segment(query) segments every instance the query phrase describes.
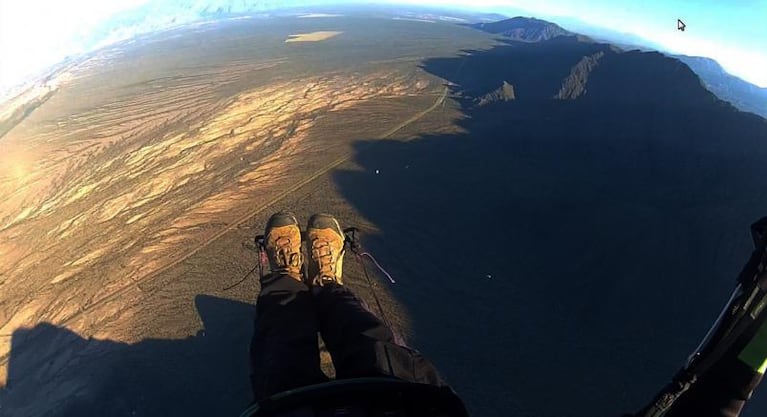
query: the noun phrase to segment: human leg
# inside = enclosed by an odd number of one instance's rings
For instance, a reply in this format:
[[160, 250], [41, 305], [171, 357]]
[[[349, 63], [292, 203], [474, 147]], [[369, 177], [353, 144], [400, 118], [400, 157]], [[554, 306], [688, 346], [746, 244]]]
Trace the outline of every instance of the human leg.
[[252, 386], [255, 398], [259, 400], [289, 389], [324, 382], [326, 378], [320, 368], [318, 341], [318, 323], [313, 301], [309, 288], [302, 282], [300, 272], [302, 262], [300, 249], [301, 239], [297, 221], [290, 213], [278, 213], [271, 217], [266, 229], [265, 243], [272, 272], [261, 280], [261, 291], [257, 300], [254, 333], [250, 349]]
[[321, 370], [317, 335], [319, 330], [311, 293], [305, 284], [286, 274], [273, 274], [262, 279], [262, 289], [257, 301], [255, 327], [250, 349], [252, 388], [257, 401], [286, 390], [327, 381]]
[[436, 385], [445, 385], [433, 364], [417, 351], [404, 345], [384, 322], [377, 317], [346, 287], [336, 284], [327, 284], [313, 289], [321, 334], [331, 355], [339, 379], [346, 378], [392, 376], [406, 381]]
[[350, 290], [343, 286], [342, 273], [342, 264], [344, 252], [344, 234], [336, 219], [329, 215], [313, 215], [307, 227], [307, 245], [310, 249], [309, 274], [313, 284], [313, 292], [319, 324], [320, 332], [332, 357], [338, 379], [347, 378], [384, 376], [396, 377], [407, 381], [440, 385], [444, 384], [434, 366], [418, 352], [398, 342], [390, 328], [370, 311]]

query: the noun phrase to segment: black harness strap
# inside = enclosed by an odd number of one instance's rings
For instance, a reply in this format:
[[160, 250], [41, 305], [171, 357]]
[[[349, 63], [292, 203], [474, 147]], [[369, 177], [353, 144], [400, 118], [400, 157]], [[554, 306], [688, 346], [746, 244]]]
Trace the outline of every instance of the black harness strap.
[[713, 326], [694, 353], [690, 357], [686, 366], [677, 373], [672, 380], [638, 416], [645, 417], [660, 417], [666, 414], [676, 401], [729, 352], [741, 338], [765, 320], [765, 306], [767, 306], [767, 216], [751, 226], [752, 237], [755, 245], [755, 250], [739, 275], [737, 284], [729, 301]]

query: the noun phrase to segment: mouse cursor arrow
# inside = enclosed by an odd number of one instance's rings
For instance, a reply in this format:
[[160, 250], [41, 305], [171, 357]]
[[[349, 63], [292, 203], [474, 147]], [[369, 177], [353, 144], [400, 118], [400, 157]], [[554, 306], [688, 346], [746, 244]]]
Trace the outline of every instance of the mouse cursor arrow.
[[685, 31], [686, 25], [681, 19], [677, 19], [677, 27], [679, 31]]

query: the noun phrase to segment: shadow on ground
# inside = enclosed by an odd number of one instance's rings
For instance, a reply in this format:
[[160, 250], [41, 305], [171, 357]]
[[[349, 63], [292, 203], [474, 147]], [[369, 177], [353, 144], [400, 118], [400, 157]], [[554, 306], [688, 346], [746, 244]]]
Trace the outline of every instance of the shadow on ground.
[[21, 329], [14, 332], [8, 372], [8, 386], [0, 391], [0, 416], [40, 415], [61, 417], [70, 416], [235, 416], [251, 402], [248, 350], [255, 308], [248, 304], [199, 294], [194, 301], [205, 328], [195, 336], [177, 340], [149, 339], [132, 345], [108, 340], [85, 339], [70, 330], [49, 324], [42, 324], [30, 329]]
[[[749, 224], [767, 212], [767, 127], [763, 119], [739, 112], [713, 99], [687, 67], [658, 54], [618, 53], [608, 47], [562, 39], [540, 44], [512, 44], [460, 57], [425, 61], [424, 70], [450, 81], [467, 118], [459, 122], [464, 134], [423, 137], [411, 142], [359, 141], [355, 160], [362, 170], [336, 172], [333, 179], [346, 200], [382, 231], [364, 242], [399, 280], [392, 291], [408, 311], [415, 330], [414, 344], [432, 358], [477, 416], [616, 416], [638, 408], [664, 384], [714, 320], [750, 251]], [[67, 329], [45, 324], [13, 333], [8, 385], [0, 391], [0, 416], [163, 415], [236, 415], [250, 400], [247, 351], [254, 313], [251, 305], [200, 295], [195, 300], [205, 331], [181, 340], [147, 340], [134, 344], [83, 338]], [[576, 100], [552, 100], [582, 58], [602, 52], [598, 67], [576, 72], [568, 91], [588, 91]], [[516, 100], [479, 107], [476, 100], [505, 84], [513, 84]], [[766, 408], [764, 387], [745, 415], [764, 415]]]
[[[359, 141], [355, 160], [363, 169], [337, 172], [334, 178], [345, 198], [381, 231], [364, 242], [399, 280], [393, 291], [409, 312], [415, 332], [414, 345], [431, 357], [477, 416], [615, 416], [638, 409], [668, 380], [703, 335], [727, 299], [736, 276], [751, 250], [748, 226], [767, 212], [767, 199], [763, 179], [767, 177], [767, 124], [763, 121], [714, 100], [687, 68], [658, 54], [618, 53], [601, 45], [562, 40], [541, 45], [513, 44], [470, 53], [467, 57], [428, 60], [422, 68], [449, 81], [467, 117], [459, 122], [464, 134], [421, 137], [411, 142]], [[587, 82], [588, 93], [577, 100], [553, 100], [565, 78], [584, 55], [606, 52]], [[506, 82], [514, 86], [517, 100], [479, 107], [476, 100]], [[764, 386], [744, 415], [764, 415], [767, 406]]]

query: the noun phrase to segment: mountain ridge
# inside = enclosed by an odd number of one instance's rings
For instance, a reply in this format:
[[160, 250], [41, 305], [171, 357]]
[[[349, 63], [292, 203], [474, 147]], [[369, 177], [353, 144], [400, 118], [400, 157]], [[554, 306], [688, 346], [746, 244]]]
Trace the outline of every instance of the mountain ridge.
[[693, 71], [697, 73], [705, 86], [723, 100], [727, 101], [743, 111], [755, 113], [767, 119], [767, 89], [755, 85], [727, 72], [716, 60], [706, 57], [679, 55], [669, 55], [672, 57], [678, 59], [688, 65]]
[[[535, 18], [518, 16], [513, 18], [490, 23], [481, 23], [470, 25], [476, 29], [502, 36], [509, 41], [534, 43], [550, 41], [559, 38], [573, 38], [581, 42], [599, 43], [612, 46], [613, 50], [625, 53], [639, 52], [644, 53], [658, 53], [679, 61], [690, 69], [699, 80], [701, 85], [719, 99], [732, 105], [742, 111], [756, 114], [767, 119], [767, 88], [761, 88], [726, 72], [717, 61], [711, 58], [669, 54], [649, 49], [636, 49], [626, 50], [625, 46], [608, 41], [597, 41], [583, 35], [567, 30], [552, 22]], [[573, 67], [572, 72], [562, 83], [561, 91], [555, 97], [574, 99], [587, 94], [588, 75], [595, 69], [597, 63], [584, 57], [585, 61], [581, 62], [579, 68]], [[672, 84], [665, 88], [675, 88]]]
[[515, 91], [513, 85], [504, 80], [501, 86], [495, 90], [490, 92], [479, 98], [475, 99], [480, 107], [493, 103], [501, 101], [504, 102], [514, 100], [516, 99]]
[[531, 17], [524, 17], [519, 16], [491, 23], [477, 23], [470, 26], [483, 31], [494, 34], [503, 36], [517, 41], [528, 42], [538, 42], [552, 39], [561, 36], [575, 36], [576, 34], [566, 30], [554, 23]]
[[538, 42], [522, 42], [512, 41], [507, 45], [484, 54], [474, 54], [466, 64], [480, 69], [475, 77], [459, 76], [459, 95], [482, 105], [507, 101], [502, 90], [505, 85], [513, 86], [514, 102], [546, 101], [562, 99], [628, 105], [650, 104], [658, 108], [685, 108], [706, 106], [719, 101], [725, 106], [731, 105], [719, 99], [703, 85], [699, 77], [685, 63], [658, 52], [626, 51], [618, 50], [607, 44], [584, 41], [575, 37], [561, 36]]

